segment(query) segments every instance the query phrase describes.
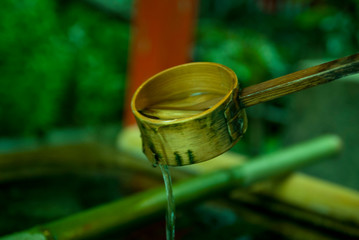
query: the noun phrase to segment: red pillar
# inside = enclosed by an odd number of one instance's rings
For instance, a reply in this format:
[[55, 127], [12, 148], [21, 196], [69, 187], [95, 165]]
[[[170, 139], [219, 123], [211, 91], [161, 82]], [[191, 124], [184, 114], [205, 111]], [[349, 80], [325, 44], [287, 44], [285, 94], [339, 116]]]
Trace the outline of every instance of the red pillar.
[[195, 21], [197, 14], [197, 8], [198, 0], [137, 0], [134, 7], [134, 12], [131, 30], [132, 34], [130, 49], [129, 64], [128, 83], [126, 95], [124, 118], [124, 122], [125, 126], [131, 125], [135, 123], [130, 107], [130, 101], [135, 90], [147, 79], [153, 75], [167, 68], [180, 64], [185, 63], [191, 60], [191, 50], [193, 43], [193, 35], [195, 27]]

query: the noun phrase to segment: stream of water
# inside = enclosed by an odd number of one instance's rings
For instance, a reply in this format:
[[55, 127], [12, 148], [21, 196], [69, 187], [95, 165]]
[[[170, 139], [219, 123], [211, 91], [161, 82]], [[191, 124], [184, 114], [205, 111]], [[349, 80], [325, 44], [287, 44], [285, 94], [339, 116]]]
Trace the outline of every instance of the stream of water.
[[172, 182], [170, 172], [167, 165], [165, 165], [159, 164], [160, 169], [161, 169], [165, 185], [166, 193], [167, 197], [167, 201], [166, 222], [166, 239], [169, 240], [174, 240], [175, 236], [175, 201], [172, 190]]
[[[172, 120], [189, 117], [201, 113], [217, 104], [226, 94], [222, 92], [212, 90], [204, 92], [200, 91], [196, 92], [182, 92], [174, 94], [170, 96], [166, 96], [154, 103], [138, 111], [145, 116], [153, 119], [166, 120]], [[170, 173], [168, 166], [159, 164], [164, 180], [167, 197], [166, 228], [166, 236], [167, 240], [174, 240], [175, 236], [175, 201], [172, 190], [172, 183]]]

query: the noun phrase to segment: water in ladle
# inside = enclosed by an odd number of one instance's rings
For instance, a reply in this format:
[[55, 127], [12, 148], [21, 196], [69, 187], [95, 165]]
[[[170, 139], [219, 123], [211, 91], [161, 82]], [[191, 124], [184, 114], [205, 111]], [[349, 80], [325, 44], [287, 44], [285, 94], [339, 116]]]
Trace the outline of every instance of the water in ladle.
[[218, 92], [199, 92], [185, 93], [177, 94], [168, 98], [162, 100], [143, 109], [140, 109], [140, 113], [145, 116], [153, 119], [170, 120], [189, 117], [200, 113], [210, 108], [220, 101], [224, 96], [225, 94]]
[[170, 172], [167, 165], [165, 165], [159, 164], [163, 177], [165, 185], [166, 193], [167, 197], [167, 201], [166, 222], [166, 239], [169, 240], [174, 240], [175, 236], [175, 201], [172, 190], [172, 183], [171, 179]]

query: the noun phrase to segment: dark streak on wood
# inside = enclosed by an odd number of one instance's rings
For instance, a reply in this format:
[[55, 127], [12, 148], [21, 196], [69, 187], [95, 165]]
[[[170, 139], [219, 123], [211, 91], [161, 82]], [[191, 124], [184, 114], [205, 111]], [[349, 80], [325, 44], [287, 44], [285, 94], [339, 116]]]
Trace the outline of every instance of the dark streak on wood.
[[183, 165], [182, 160], [182, 158], [178, 152], [176, 152], [178, 151], [174, 152], [175, 158], [177, 165], [178, 166], [182, 166]]
[[155, 148], [152, 142], [147, 139], [148, 146], [150, 149], [155, 159], [155, 165], [158, 165], [161, 160], [161, 158], [162, 158], [160, 154], [155, 151]]
[[190, 150], [187, 151], [189, 162], [190, 164], [194, 164], [195, 163], [194, 158], [193, 152]]
[[355, 54], [353, 55], [336, 60], [316, 66], [296, 72], [274, 79], [248, 87], [243, 89], [240, 98], [241, 106], [248, 107], [264, 102], [295, 92], [308, 88], [316, 86], [320, 84], [327, 83], [342, 77], [359, 72], [359, 54]]

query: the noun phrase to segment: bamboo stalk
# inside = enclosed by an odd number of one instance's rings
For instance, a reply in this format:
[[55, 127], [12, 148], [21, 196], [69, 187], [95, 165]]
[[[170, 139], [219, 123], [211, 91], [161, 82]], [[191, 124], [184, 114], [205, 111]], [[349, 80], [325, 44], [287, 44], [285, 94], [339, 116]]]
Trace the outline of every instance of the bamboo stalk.
[[123, 151], [119, 151], [114, 148], [95, 142], [82, 143], [69, 145], [60, 145], [40, 147], [36, 149], [18, 152], [0, 153], [0, 182], [5, 182], [32, 178], [37, 177], [51, 176], [65, 174], [80, 174], [103, 173], [116, 173], [122, 170], [133, 170], [139, 172], [145, 172], [147, 173], [155, 171], [148, 163], [144, 156], [141, 158], [137, 156], [133, 156]]
[[[232, 189], [236, 187], [243, 187], [253, 183], [264, 178], [282, 174], [336, 153], [340, 151], [341, 147], [341, 140], [335, 136], [329, 135], [289, 148], [285, 150], [258, 158], [251, 161], [242, 166], [231, 169], [218, 171], [208, 174], [203, 175], [175, 184], [173, 190], [177, 205], [187, 204], [210, 196], [216, 193]], [[10, 235], [1, 237], [0, 240], [16, 240], [20, 239], [35, 240], [49, 239], [66, 240], [85, 239], [91, 237], [98, 236], [111, 230], [123, 228], [154, 215], [164, 211], [167, 199], [165, 195], [164, 188], [158, 188], [136, 194], [126, 198], [85, 211], [71, 216]]]
[[246, 221], [257, 226], [274, 232], [284, 236], [289, 239], [304, 239], [319, 240], [350, 239], [359, 237], [359, 230], [356, 225], [349, 224], [348, 222], [341, 222], [326, 216], [321, 215], [314, 212], [307, 211], [278, 201], [242, 190], [239, 189], [231, 192], [230, 199], [226, 201], [220, 200], [218, 204], [223, 205], [233, 210], [235, 213]]
[[[293, 220], [300, 224], [300, 222], [305, 222], [309, 231], [310, 231], [310, 228], [317, 228], [322, 229], [327, 235], [329, 230], [332, 234], [334, 232], [341, 235], [345, 235], [347, 237], [359, 237], [359, 232], [358, 225], [349, 222], [339, 221], [342, 219], [334, 219], [324, 214], [323, 215], [319, 214], [315, 211], [307, 211], [292, 205], [284, 204], [273, 199], [269, 197], [264, 197], [263, 195], [250, 193], [250, 192], [241, 190], [237, 190], [232, 192], [231, 191], [229, 204], [235, 203], [240, 204], [239, 209], [248, 207], [252, 207], [256, 211], [261, 212], [261, 211], [278, 215], [287, 219], [288, 221], [284, 224], [288, 224]], [[283, 231], [284, 229], [280, 224], [276, 224], [277, 229], [275, 231], [279, 233]], [[272, 223], [276, 221], [276, 219], [272, 219]], [[346, 239], [344, 236], [340, 239]], [[296, 228], [304, 228], [299, 226]], [[308, 238], [300, 238], [303, 239], [310, 239]]]
[[359, 199], [358, 192], [354, 190], [342, 187], [342, 186], [299, 173], [284, 177], [286, 179], [276, 179], [256, 184], [251, 187], [251, 192], [263, 197], [278, 199], [286, 203], [308, 211], [315, 212], [332, 219], [335, 219], [342, 222], [351, 223], [355, 225], [359, 225]]

